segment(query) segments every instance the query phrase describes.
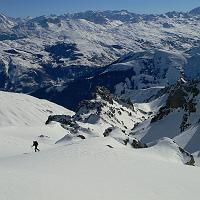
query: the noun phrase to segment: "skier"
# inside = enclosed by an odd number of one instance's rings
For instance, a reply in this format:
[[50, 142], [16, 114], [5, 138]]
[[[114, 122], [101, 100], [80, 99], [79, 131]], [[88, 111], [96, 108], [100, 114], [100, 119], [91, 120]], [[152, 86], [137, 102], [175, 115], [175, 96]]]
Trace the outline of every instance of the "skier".
[[41, 151], [37, 148], [38, 146], [38, 142], [37, 141], [33, 141], [33, 143], [32, 147], [35, 147], [35, 152], [36, 152], [39, 151], [37, 152]]

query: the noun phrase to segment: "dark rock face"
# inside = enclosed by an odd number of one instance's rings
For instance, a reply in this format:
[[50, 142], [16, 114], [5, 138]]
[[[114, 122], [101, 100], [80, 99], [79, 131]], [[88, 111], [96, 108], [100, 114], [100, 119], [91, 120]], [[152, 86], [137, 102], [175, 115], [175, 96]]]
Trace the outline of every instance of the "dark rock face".
[[185, 98], [187, 94], [183, 91], [181, 87], [176, 89], [175, 90], [170, 92], [167, 102], [167, 105], [166, 106], [170, 108], [175, 108], [184, 107], [182, 106], [186, 103], [186, 99]]
[[[80, 127], [74, 119], [73, 117], [66, 115], [50, 115], [48, 118], [48, 119], [45, 124], [47, 125], [48, 124], [53, 121], [58, 122], [60, 123], [63, 128], [67, 130], [71, 133], [73, 134], [77, 134]], [[80, 137], [82, 136], [78, 136], [82, 139], [84, 139]]]
[[173, 28], [174, 27], [173, 24], [165, 23], [163, 24], [163, 28]]
[[71, 125], [73, 126], [74, 124], [72, 122], [72, 117], [67, 115], [50, 115], [48, 118], [48, 119], [45, 124], [47, 125], [48, 124], [53, 121], [58, 122], [62, 124]]
[[103, 135], [104, 137], [108, 137], [111, 132], [113, 131], [113, 127], [109, 127], [111, 128], [107, 128], [104, 132]]
[[193, 155], [184, 150], [183, 148], [179, 147], [180, 152], [188, 157], [190, 157], [190, 160], [184, 164], [188, 165], [195, 166], [195, 161]]
[[95, 89], [95, 90], [92, 95], [94, 96], [92, 97], [96, 99], [98, 96], [98, 95], [104, 100], [110, 103], [111, 104], [113, 104], [113, 100], [114, 96], [112, 95], [111, 94], [109, 90], [103, 86], [99, 87], [101, 86], [97, 86]]
[[188, 114], [184, 114], [182, 120], [182, 124], [181, 122], [180, 128], [181, 132], [182, 132], [190, 126], [190, 125], [192, 125], [187, 122], [188, 120]]
[[[123, 101], [114, 96], [108, 89], [102, 86], [102, 87], [97, 86], [92, 94], [93, 98], [94, 99], [81, 101], [78, 107], [78, 109], [74, 118], [79, 121], [92, 123], [93, 124], [97, 122], [101, 117], [102, 116], [106, 116], [111, 119], [116, 121], [116, 123], [122, 123], [117, 119], [116, 114], [122, 115], [122, 112], [127, 114], [130, 118], [132, 117], [132, 113], [130, 112], [134, 111], [133, 104], [128, 101]], [[123, 107], [120, 108], [116, 108], [114, 104], [114, 101]], [[123, 125], [126, 130], [128, 128], [124, 125]], [[103, 109], [106, 108], [106, 111]]]
[[11, 49], [7, 50], [3, 50], [6, 52], [10, 54], [15, 54], [20, 55], [20, 53], [14, 49]]
[[10, 33], [0, 33], [0, 41], [12, 40], [10, 41], [14, 40], [21, 39], [24, 37], [13, 33], [8, 34]]
[[81, 135], [76, 136], [82, 139], [86, 139], [85, 136]]
[[[74, 116], [76, 120], [86, 123], [88, 122], [92, 124], [94, 124], [99, 120], [101, 111], [103, 106], [105, 106], [100, 102], [86, 101], [82, 101], [79, 105], [78, 111], [77, 112], [75, 116]], [[88, 115], [86, 118], [84, 115], [91, 111], [92, 109], [94, 112], [95, 113]]]
[[107, 147], [111, 148], [115, 148], [113, 146], [109, 145], [107, 145]]
[[9, 78], [7, 73], [6, 72], [6, 67], [3, 61], [1, 59], [0, 61], [0, 88], [5, 88], [6, 90], [7, 85], [5, 85], [9, 83]]
[[189, 113], [184, 116], [183, 115], [183, 120], [180, 128], [182, 130], [189, 126], [189, 124], [187, 124], [186, 115], [190, 115], [190, 113], [192, 113], [196, 112], [196, 102], [195, 97], [199, 94], [199, 90], [197, 87], [196, 83], [193, 81], [186, 83], [179, 81], [178, 83], [171, 87], [169, 89], [167, 93], [168, 93], [168, 99], [167, 97], [166, 105], [160, 108], [159, 112], [152, 118], [151, 122], [155, 122], [160, 120], [165, 116], [166, 116], [175, 109], [181, 108], [182, 109], [186, 112]]
[[142, 143], [138, 140], [137, 139], [133, 139], [132, 143], [131, 144], [132, 147], [135, 148], [148, 148], [148, 146], [147, 145]]

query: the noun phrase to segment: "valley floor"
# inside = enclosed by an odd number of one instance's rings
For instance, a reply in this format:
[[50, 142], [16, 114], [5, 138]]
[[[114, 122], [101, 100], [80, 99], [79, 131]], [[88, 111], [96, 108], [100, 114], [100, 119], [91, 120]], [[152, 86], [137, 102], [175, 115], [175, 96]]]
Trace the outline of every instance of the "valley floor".
[[[69, 145], [53, 145], [53, 138], [52, 142], [40, 141], [41, 152], [35, 154], [32, 149], [27, 150], [31, 144], [31, 140], [35, 138], [33, 133], [28, 139], [23, 137], [23, 130], [21, 133], [24, 143], [19, 142], [24, 145], [22, 149], [16, 151], [19, 147], [16, 139], [12, 140], [11, 131], [4, 128], [4, 133], [10, 134], [7, 140], [7, 145], [11, 145], [14, 149], [3, 148], [2, 144], [6, 142], [1, 142], [0, 151], [0, 200], [46, 200], [65, 199], [76, 200], [80, 199], [85, 200], [130, 200], [134, 199], [141, 200], [165, 200], [174, 199], [178, 200], [199, 199], [200, 172], [200, 168], [183, 165], [177, 158], [177, 155], [170, 154], [170, 158], [163, 159], [160, 153], [152, 148], [150, 150], [144, 149], [134, 149], [122, 145], [110, 137], [106, 138], [100, 137], [92, 138]], [[59, 127], [51, 129], [58, 132], [59, 138], [63, 133], [59, 132]], [[47, 132], [53, 136], [53, 132]], [[41, 128], [40, 132], [46, 131]], [[19, 127], [18, 134], [21, 132]], [[15, 146], [12, 141], [16, 142]], [[40, 133], [38, 128], [38, 135]], [[30, 128], [29, 133], [31, 134]]]

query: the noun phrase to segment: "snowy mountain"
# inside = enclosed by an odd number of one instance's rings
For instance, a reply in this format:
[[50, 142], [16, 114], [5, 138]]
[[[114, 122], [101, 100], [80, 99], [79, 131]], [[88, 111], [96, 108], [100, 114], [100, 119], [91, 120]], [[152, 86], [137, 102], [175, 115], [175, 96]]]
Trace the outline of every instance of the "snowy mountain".
[[[112, 95], [104, 87], [98, 87], [93, 96], [93, 100], [83, 102], [79, 107], [79, 111], [75, 113], [53, 103], [35, 98], [27, 95], [3, 92], [0, 93], [0, 97], [2, 104], [0, 106], [0, 118], [2, 123], [0, 125], [0, 199], [35, 199], [39, 200], [48, 199], [52, 200], [56, 198], [62, 199], [67, 196], [72, 199], [83, 198], [81, 199], [100, 198], [107, 200], [110, 199], [129, 199], [137, 197], [142, 200], [151, 197], [154, 199], [166, 199], [171, 198], [171, 191], [176, 199], [186, 199], [192, 194], [195, 199], [199, 197], [198, 188], [199, 180], [198, 176], [199, 172], [199, 168], [192, 165], [199, 166], [199, 160], [179, 146], [172, 139], [166, 138], [160, 139], [147, 144], [143, 144], [127, 132], [133, 125], [137, 126], [137, 122], [142, 123], [146, 121], [146, 117], [151, 114], [141, 110], [146, 105], [134, 105], [130, 102], [123, 102]], [[33, 140], [39, 141], [39, 146], [40, 152], [36, 153], [30, 147]], [[186, 187], [191, 187], [191, 190], [185, 190]], [[170, 177], [167, 171], [174, 175]], [[195, 183], [192, 187], [190, 183]], [[46, 123], [44, 120], [46, 116]]]
[[140, 147], [139, 141], [135, 140], [135, 139], [128, 136], [128, 132], [137, 124], [144, 121], [148, 116], [149, 113], [146, 113], [138, 108], [133, 106], [132, 102], [124, 102], [118, 99], [111, 94], [106, 88], [102, 87], [97, 87], [93, 95], [93, 99], [81, 102], [78, 111], [73, 116], [63, 115], [50, 115], [45, 124], [51, 124], [51, 122], [56, 122], [61, 123], [62, 127], [71, 132], [57, 143], [64, 142], [66, 143], [75, 140], [86, 139], [92, 137], [105, 137], [110, 136], [116, 139], [121, 143], [125, 145], [129, 143], [134, 146], [133, 142], [136, 142]]
[[[130, 130], [149, 119], [149, 116], [154, 116], [153, 113], [148, 113], [144, 111], [140, 105], [134, 105], [130, 102], [125, 102], [118, 99], [111, 94], [106, 88], [98, 87], [93, 95], [95, 99], [82, 102], [80, 105], [79, 110], [75, 113], [62, 107], [47, 101], [38, 99], [27, 95], [14, 93], [2, 92], [0, 94], [0, 99], [3, 104], [0, 108], [0, 117], [1, 121], [0, 126], [2, 140], [6, 141], [3, 147], [9, 143], [15, 142], [15, 140], [25, 142], [24, 140], [30, 140], [35, 138], [46, 145], [49, 144], [68, 144], [85, 139], [100, 137], [111, 137], [123, 145], [130, 145], [130, 147], [139, 148], [147, 148], [148, 146], [144, 142], [143, 144], [138, 140], [131, 136]], [[6, 152], [7, 147], [1, 150]], [[155, 144], [150, 144], [149, 146], [154, 146]]]
[[[0, 33], [2, 35], [0, 38], [0, 74], [1, 82], [0, 87], [2, 90], [19, 92], [32, 93], [39, 89], [54, 86], [63, 86], [63, 84], [76, 82], [80, 80], [100, 75], [106, 67], [117, 63], [122, 64], [120, 60], [127, 56], [138, 54], [138, 59], [142, 56], [140, 52], [146, 52], [147, 59], [143, 62], [148, 62], [148, 57], [152, 57], [150, 52], [158, 51], [155, 56], [164, 56], [162, 52], [169, 52], [180, 57], [180, 66], [174, 66], [181, 69], [187, 61], [192, 63], [192, 66], [197, 65], [199, 41], [200, 41], [198, 27], [200, 26], [198, 16], [187, 13], [183, 13], [173, 12], [160, 15], [139, 15], [123, 10], [121, 11], [108, 11], [100, 12], [89, 11], [81, 13], [69, 14], [58, 16], [53, 15], [49, 16], [42, 16], [34, 18], [16, 19], [10, 18], [2, 15], [1, 20], [3, 29]], [[133, 61], [132, 63], [125, 63], [129, 65], [134, 65]], [[162, 72], [157, 72], [159, 77]], [[191, 71], [191, 78], [194, 78]], [[70, 108], [74, 107], [69, 104]], [[164, 65], [166, 63], [160, 62]]]
[[83, 78], [62, 84], [63, 85], [47, 86], [42, 88], [30, 94], [40, 98], [44, 98], [75, 110], [80, 102], [83, 100], [91, 98], [91, 94], [97, 86], [103, 86], [109, 89], [114, 94], [123, 99], [131, 99], [134, 103], [139, 103], [147, 101], [159, 91], [164, 88], [174, 84], [182, 77], [188, 80], [198, 79], [200, 74], [198, 49], [194, 49], [186, 54], [188, 55], [161, 50], [150, 50], [138, 52], [131, 52], [122, 56], [118, 60], [107, 66], [102, 68], [94, 75], [88, 78]]
[[149, 119], [140, 124], [139, 126], [133, 129], [131, 135], [139, 139], [144, 142], [149, 142], [152, 140], [160, 139], [162, 137], [170, 137], [178, 144], [183, 148], [192, 153], [200, 150], [199, 141], [199, 101], [200, 97], [199, 94], [200, 88], [199, 81], [185, 82], [180, 80], [178, 83], [168, 88], [159, 98], [152, 101], [151, 103], [157, 104], [158, 100], [161, 102], [158, 111], [151, 120]]
[[[174, 145], [175, 145], [181, 155], [184, 154], [189, 160], [183, 163], [195, 163], [193, 156], [184, 150], [185, 146], [182, 141], [178, 141], [169, 134], [167, 134], [160, 130], [166, 125], [158, 122], [161, 128], [154, 127], [151, 134], [149, 126], [151, 126], [150, 122], [154, 122], [161, 114], [158, 112], [162, 111], [164, 104], [167, 100], [166, 94], [159, 98], [148, 103], [144, 103], [134, 104], [130, 101], [121, 100], [114, 96], [104, 87], [97, 87], [95, 92], [93, 94], [93, 99], [81, 102], [77, 111], [74, 116], [58, 115], [50, 115], [45, 124], [50, 124], [53, 122], [59, 122], [63, 128], [70, 132], [56, 143], [66, 144], [70, 144], [74, 141], [84, 140], [89, 138], [98, 137], [111, 137], [113, 138], [123, 145], [135, 148], [147, 148], [156, 144], [155, 140], [161, 139], [164, 137], [169, 137], [163, 140], [169, 140]], [[176, 127], [172, 123], [179, 124], [172, 118], [175, 122], [168, 124], [172, 129]], [[199, 145], [191, 145], [192, 148], [196, 148], [196, 151], [200, 149]], [[182, 134], [175, 129], [174, 131], [181, 139]], [[192, 112], [190, 103], [188, 106], [189, 112]], [[182, 122], [184, 128], [185, 128], [186, 121]], [[147, 140], [145, 140], [145, 135], [149, 136]], [[166, 132], [170, 129], [166, 128]], [[149, 144], [147, 143], [154, 141], [154, 142]], [[195, 152], [187, 148], [191, 152]], [[185, 139], [185, 134], [182, 138]], [[157, 137], [154, 137], [155, 133]]]
[[[36, 199], [40, 200], [45, 199], [65, 198], [67, 196], [74, 200], [78, 198], [87, 199], [100, 197], [105, 200], [112, 199], [128, 199], [136, 197], [140, 199], [145, 199], [150, 196], [154, 199], [167, 199], [171, 197], [171, 192], [174, 192], [173, 197], [180, 199], [186, 199], [192, 194], [195, 199], [198, 199], [199, 167], [189, 167], [182, 163], [193, 164], [191, 155], [182, 150], [171, 140], [167, 138], [162, 139], [149, 144], [149, 148], [135, 149], [131, 146], [122, 144], [120, 140], [119, 133], [116, 129], [110, 133], [111, 137], [96, 136], [94, 131], [91, 137], [84, 140], [82, 139], [70, 141], [66, 136], [72, 134], [66, 127], [62, 128], [58, 123], [52, 122], [46, 125], [38, 121], [38, 126], [22, 125], [4, 127], [0, 126], [0, 173], [1, 177], [0, 182], [0, 199]], [[73, 113], [59, 106], [24, 95], [3, 93], [3, 91], [0, 96], [9, 99], [14, 99], [18, 103], [16, 107], [20, 108], [26, 105], [26, 109], [30, 111], [33, 118], [46, 115], [43, 105], [55, 112], [71, 115]], [[39, 141], [40, 152], [36, 153], [29, 147], [35, 138]], [[20, 116], [25, 112], [18, 109], [13, 110], [16, 115]], [[7, 120], [12, 119], [13, 107], [7, 116]], [[7, 101], [7, 107], [12, 106], [13, 102]], [[4, 107], [2, 103], [0, 108], [1, 114]], [[92, 127], [91, 121], [84, 122]], [[191, 187], [191, 190], [185, 190], [186, 187]], [[167, 171], [175, 175], [169, 176]], [[27, 116], [24, 116], [24, 120], [27, 121]], [[101, 126], [99, 132], [103, 131]], [[42, 109], [39, 113], [38, 114], [38, 109]], [[113, 102], [115, 106], [118, 102]], [[60, 141], [55, 144], [55, 140]], [[196, 184], [191, 186], [191, 182]], [[145, 193], [141, 192], [145, 189]], [[141, 175], [146, 178], [141, 178]]]
[[192, 9], [189, 13], [189, 14], [194, 15], [195, 15], [199, 16], [200, 14], [200, 7], [199, 7]]
[[[89, 11], [71, 14], [44, 16], [34, 18], [16, 19], [0, 14], [0, 90], [27, 93], [23, 94], [0, 91], [0, 199], [23, 200], [28, 199], [47, 200], [64, 199], [100, 199], [104, 200], [113, 199], [151, 199], [158, 200], [199, 198], [199, 187], [200, 145], [199, 141], [200, 119], [200, 65], [199, 7], [189, 12], [171, 12], [159, 15], [141, 15], [125, 11]], [[40, 153], [34, 153], [31, 145], [35, 139], [39, 142]]]
[[[198, 79], [200, 74], [199, 65], [200, 56], [199, 45], [199, 16], [193, 12], [199, 8], [186, 13], [172, 12], [160, 15], [138, 15], [125, 10], [119, 11], [90, 11], [79, 13], [60, 15], [42, 16], [34, 18], [16, 19], [1, 15], [1, 23], [4, 28], [1, 32], [7, 37], [2, 37], [0, 43], [1, 47], [0, 52], [0, 86], [2, 90], [28, 93], [36, 97], [49, 100], [63, 106], [77, 111], [75, 120], [88, 124], [87, 120], [100, 120], [107, 121], [103, 131], [113, 125], [128, 133], [132, 130], [136, 123], [145, 123], [152, 117], [157, 118], [153, 115], [159, 115], [159, 109], [167, 102], [168, 88], [173, 87], [180, 78], [189, 81]], [[92, 94], [98, 86], [107, 88], [115, 97], [112, 105], [108, 99], [96, 98]], [[125, 110], [127, 102], [132, 103], [132, 109]], [[123, 108], [122, 116], [111, 116], [115, 113], [119, 113]], [[179, 142], [180, 147], [185, 146]], [[98, 114], [96, 117], [94, 112]]]

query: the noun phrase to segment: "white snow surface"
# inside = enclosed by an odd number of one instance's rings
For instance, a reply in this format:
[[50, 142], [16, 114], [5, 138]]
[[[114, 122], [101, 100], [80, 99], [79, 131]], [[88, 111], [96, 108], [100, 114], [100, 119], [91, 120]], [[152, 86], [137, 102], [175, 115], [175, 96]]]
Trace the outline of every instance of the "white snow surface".
[[33, 140], [38, 140], [41, 144], [43, 148], [48, 148], [58, 140], [62, 137], [64, 137], [68, 132], [64, 129], [57, 123], [51, 123], [48, 127], [45, 123], [50, 115], [55, 114], [60, 114], [73, 115], [74, 113], [67, 109], [55, 104], [45, 100], [41, 100], [27, 95], [14, 93], [4, 92], [0, 91], [0, 103], [1, 101], [0, 110], [0, 136], [1, 140], [0, 145], [0, 158], [10, 156], [16, 155], [23, 152], [32, 152], [31, 146]]
[[[9, 124], [5, 122], [0, 125], [0, 200], [46, 200], [65, 199], [78, 200], [76, 199], [88, 200], [92, 199], [99, 200], [119, 200], [123, 199], [128, 200], [134, 199], [147, 200], [169, 200], [167, 199], [188, 200], [192, 195], [193, 199], [199, 199], [200, 170], [198, 167], [194, 167], [183, 165], [185, 161], [183, 156], [180, 152], [178, 147], [172, 140], [165, 138], [150, 145], [150, 148], [140, 149], [133, 149], [130, 145], [126, 146], [120, 143], [121, 138], [127, 139], [118, 128], [108, 137], [103, 137], [97, 134], [85, 140], [73, 141], [71, 143], [65, 142], [55, 144], [56, 141], [71, 133], [61, 127], [59, 123], [52, 123], [44, 126], [45, 118], [49, 114], [42, 111], [46, 107], [52, 110], [54, 114], [65, 113], [73, 115], [71, 111], [51, 103], [25, 95], [1, 92], [0, 97], [2, 101], [7, 98], [0, 107], [1, 114], [0, 118], [13, 122]], [[33, 140], [39, 140], [39, 147], [41, 151], [36, 153], [30, 148]], [[23, 123], [18, 124], [18, 120], [13, 120], [12, 112], [17, 116], [22, 115], [25, 111], [27, 115], [20, 117], [21, 121], [28, 122], [27, 124]], [[98, 128], [95, 124], [87, 124], [97, 132], [102, 132], [101, 127]], [[5, 118], [2, 111], [7, 113]], [[33, 119], [33, 126], [29, 117]], [[6, 112], [5, 108], [11, 108]], [[38, 121], [35, 119], [38, 114]]]
[[71, 115], [75, 114], [71, 111], [63, 107], [45, 100], [41, 100], [30, 96], [29, 95], [6, 92], [4, 92], [0, 91], [0, 103], [1, 101], [0, 110], [0, 127], [13, 126], [19, 126], [23, 125], [30, 126], [37, 125], [35, 126], [41, 125], [45, 123], [49, 115], [56, 114], [62, 114]]
[[[122, 145], [111, 138], [100, 138], [98, 137], [70, 145], [66, 145], [57, 147], [37, 153], [23, 154], [7, 158], [0, 159], [0, 199], [4, 200], [8, 199], [17, 200], [42, 200], [68, 199], [74, 200], [79, 199], [98, 199], [105, 200], [112, 199], [119, 200], [124, 199], [129, 200], [134, 199], [147, 200], [145, 199], [156, 200], [161, 200], [175, 199], [186, 200], [192, 196], [195, 200], [199, 198], [200, 168], [184, 166], [177, 161], [177, 157], [172, 155], [171, 161], [160, 159], [159, 153], [150, 153], [146, 150], [135, 150]], [[114, 148], [110, 148], [106, 145], [110, 145]]]

